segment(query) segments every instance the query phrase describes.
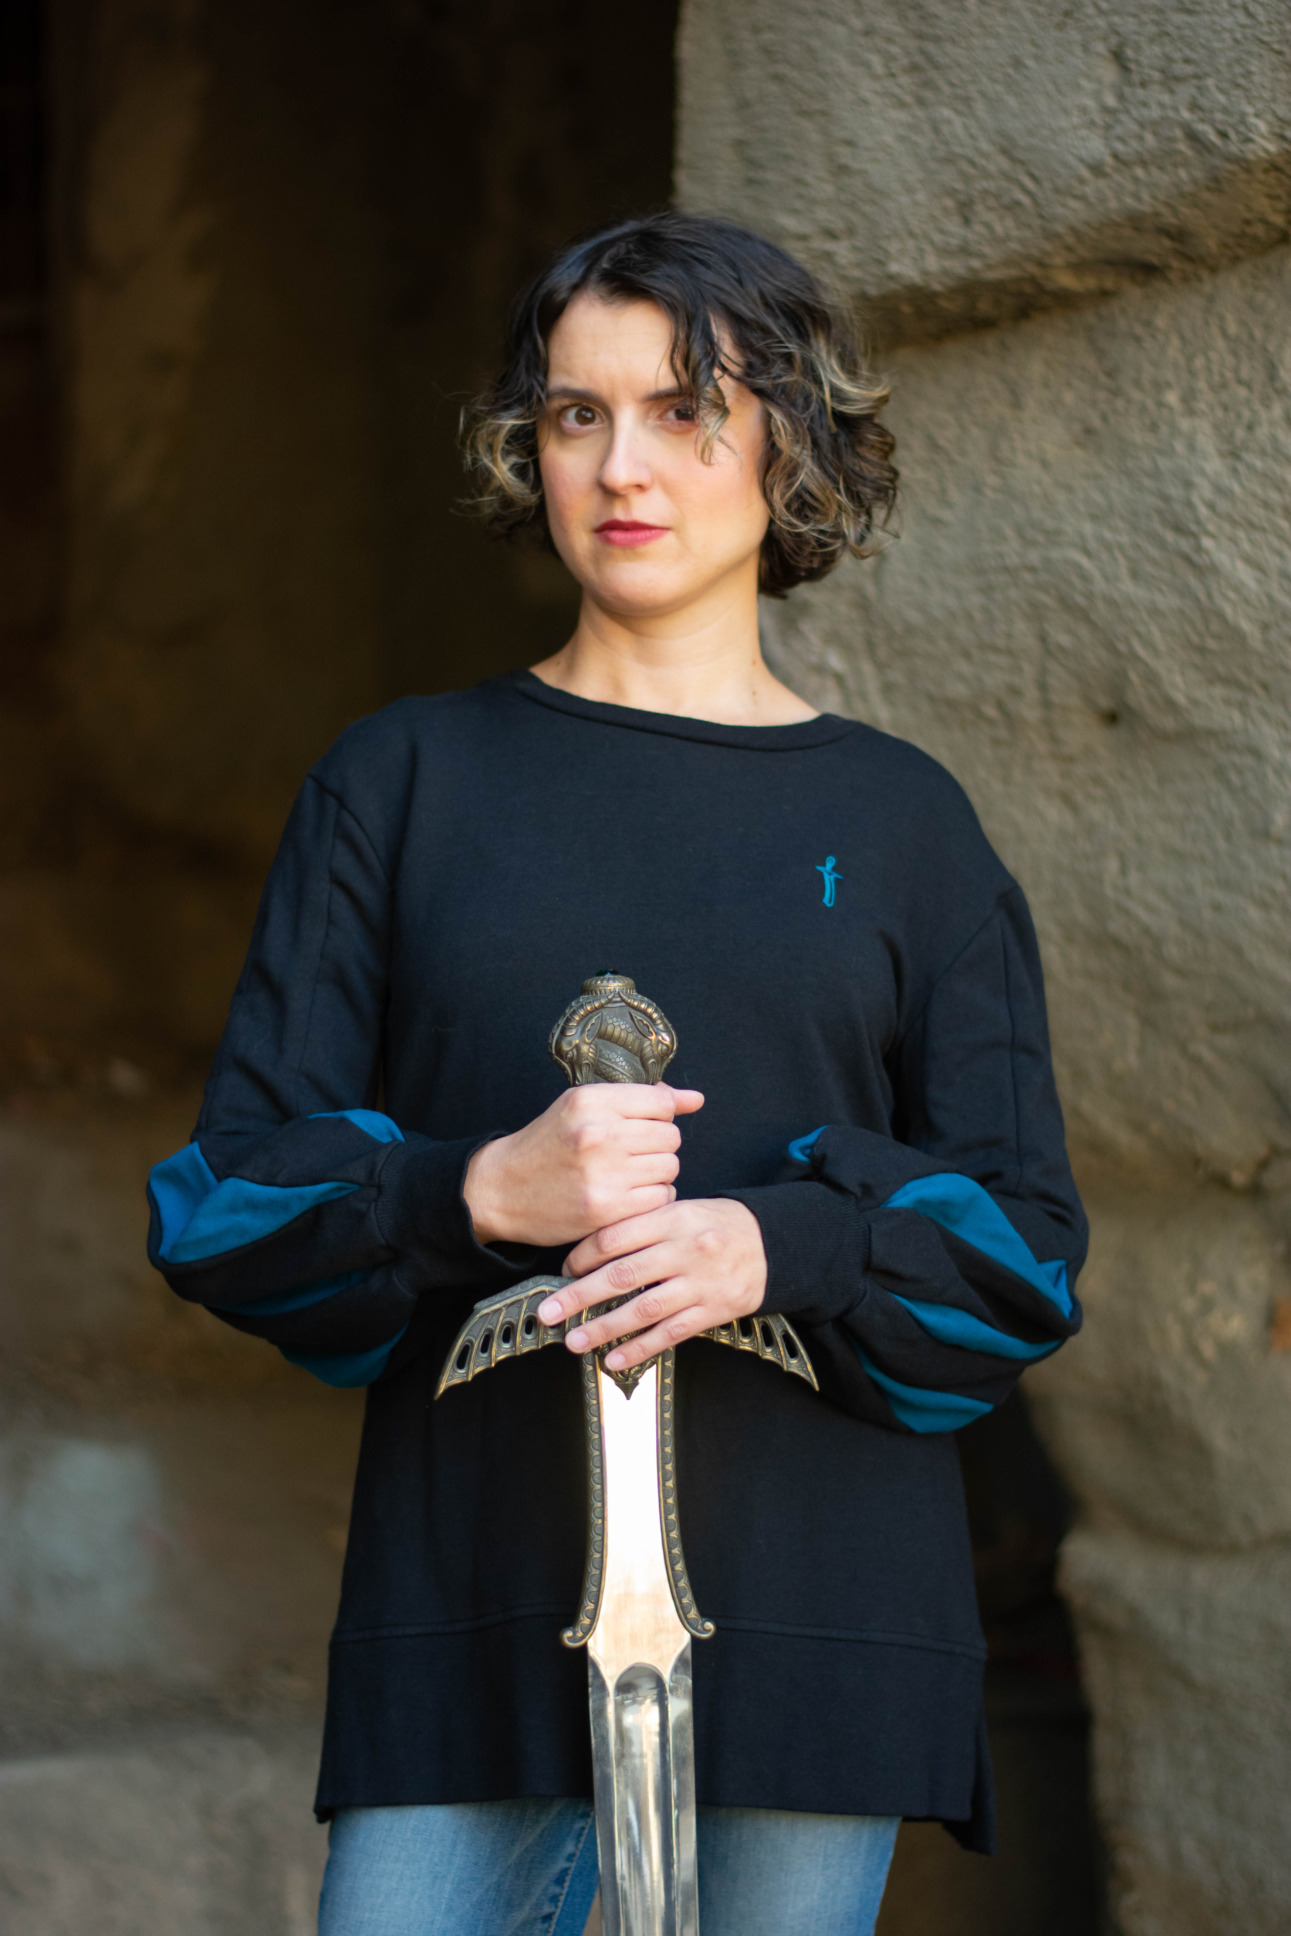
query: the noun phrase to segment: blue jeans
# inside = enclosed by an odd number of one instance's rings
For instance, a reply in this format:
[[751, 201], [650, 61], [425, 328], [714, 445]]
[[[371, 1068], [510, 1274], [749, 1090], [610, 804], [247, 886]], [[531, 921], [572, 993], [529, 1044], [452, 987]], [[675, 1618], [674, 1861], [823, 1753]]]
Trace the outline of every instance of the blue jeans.
[[[349, 1809], [334, 1817], [319, 1914], [319, 1936], [582, 1936], [597, 1885], [596, 1840], [590, 1804], [582, 1800], [536, 1799], [503, 1802]], [[697, 1816], [701, 1936], [872, 1936], [899, 1824], [896, 1819], [701, 1807]]]

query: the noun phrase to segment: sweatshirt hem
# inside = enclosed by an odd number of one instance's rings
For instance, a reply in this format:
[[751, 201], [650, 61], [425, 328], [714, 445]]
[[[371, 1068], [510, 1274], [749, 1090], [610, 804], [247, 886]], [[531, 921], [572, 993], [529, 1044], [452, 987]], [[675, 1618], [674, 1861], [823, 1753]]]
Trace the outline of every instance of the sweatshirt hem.
[[[842, 1647], [827, 1638], [737, 1630], [729, 1625], [695, 1647], [693, 1656], [697, 1799], [709, 1805], [939, 1820], [971, 1847], [990, 1847], [991, 1785], [982, 1709], [982, 1664], [965, 1653], [889, 1639]], [[375, 1644], [334, 1650], [316, 1811], [323, 1820], [340, 1808], [433, 1804], [592, 1793], [585, 1665], [537, 1611], [484, 1630], [378, 1637]], [[773, 1712], [759, 1694], [770, 1681], [781, 1684], [786, 1698]]]
[[[774, 1639], [805, 1640], [879, 1648], [899, 1648], [954, 1655], [982, 1665], [987, 1657], [985, 1644], [881, 1629], [834, 1628], [712, 1614], [708, 1616], [719, 1630], [733, 1634], [756, 1635]], [[498, 1627], [548, 1618], [557, 1624], [569, 1622], [569, 1610], [548, 1602], [459, 1620], [349, 1629], [332, 1633], [330, 1647], [483, 1633]]]

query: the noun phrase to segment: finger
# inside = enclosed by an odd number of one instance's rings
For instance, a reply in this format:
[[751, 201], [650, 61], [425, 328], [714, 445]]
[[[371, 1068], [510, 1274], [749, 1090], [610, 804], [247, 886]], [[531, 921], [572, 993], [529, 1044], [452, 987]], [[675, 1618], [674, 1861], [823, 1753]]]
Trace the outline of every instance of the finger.
[[703, 1106], [704, 1098], [701, 1092], [674, 1088], [664, 1082], [653, 1084], [614, 1084], [596, 1085], [595, 1103], [624, 1118], [669, 1121], [677, 1114], [693, 1113]]
[[[678, 1089], [674, 1088], [670, 1090], [673, 1098], [673, 1114], [688, 1114], [696, 1112], [704, 1107], [705, 1097], [701, 1091], [690, 1089]], [[663, 1087], [668, 1087], [668, 1085], [657, 1085]]]
[[655, 1202], [648, 1204], [642, 1198], [647, 1192], [661, 1193], [673, 1188], [678, 1171], [674, 1163], [671, 1168], [667, 1160], [660, 1158], [650, 1163], [634, 1163], [628, 1167], [619, 1198], [622, 1207], [611, 1221], [614, 1226], [623, 1221], [632, 1220], [648, 1211], [661, 1206], [670, 1199], [659, 1193]]
[[623, 1120], [620, 1131], [622, 1153], [630, 1156], [677, 1152], [681, 1144], [681, 1132], [673, 1120], [631, 1118]]
[[658, 1355], [665, 1350], [710, 1328], [710, 1316], [701, 1305], [684, 1307], [673, 1313], [663, 1322], [650, 1330], [639, 1333], [616, 1347], [605, 1358], [606, 1368], [612, 1371], [626, 1369]]
[[[665, 1240], [618, 1258], [578, 1281], [577, 1290], [585, 1308], [594, 1303], [650, 1289], [651, 1293], [681, 1273], [687, 1259], [683, 1245]], [[611, 1315], [616, 1322], [620, 1315], [617, 1311]]]
[[576, 1352], [600, 1348], [614, 1341], [659, 1324], [694, 1296], [693, 1288], [688, 1290], [676, 1279], [649, 1283], [632, 1301], [585, 1320], [566, 1336], [566, 1344]]
[[649, 1180], [652, 1183], [671, 1183], [682, 1165], [675, 1150], [634, 1150], [622, 1159], [633, 1182]]
[[676, 1199], [676, 1189], [672, 1183], [635, 1184], [624, 1193], [621, 1222], [636, 1223], [643, 1217], [668, 1208]]
[[[661, 1282], [681, 1259], [678, 1246], [661, 1243], [600, 1265], [596, 1271], [554, 1292], [539, 1308], [538, 1315], [543, 1323], [552, 1326], [597, 1303]], [[647, 1218], [629, 1220], [635, 1223], [645, 1223]]]
[[633, 1215], [619, 1219], [589, 1234], [571, 1250], [564, 1261], [563, 1273], [581, 1278], [613, 1258], [621, 1256], [673, 1236], [675, 1223], [675, 1189], [669, 1203], [646, 1210], [645, 1205]]

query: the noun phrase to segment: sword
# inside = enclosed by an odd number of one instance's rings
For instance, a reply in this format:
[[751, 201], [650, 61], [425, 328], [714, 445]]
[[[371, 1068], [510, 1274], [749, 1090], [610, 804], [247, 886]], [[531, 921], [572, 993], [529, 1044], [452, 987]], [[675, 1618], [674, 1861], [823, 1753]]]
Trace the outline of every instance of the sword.
[[[609, 1345], [581, 1357], [589, 1485], [588, 1541], [584, 1588], [577, 1615], [561, 1636], [566, 1647], [586, 1647], [603, 1936], [698, 1936], [691, 1638], [712, 1636], [714, 1625], [699, 1614], [687, 1576], [678, 1521], [674, 1423], [675, 1350], [671, 1347], [647, 1363], [612, 1373], [603, 1364]], [[588, 980], [552, 1030], [549, 1049], [573, 1085], [596, 1081], [657, 1082], [678, 1048], [676, 1034], [657, 1005], [638, 993], [628, 976], [605, 972]], [[477, 1303], [445, 1361], [435, 1397], [510, 1358], [520, 1357], [563, 1339], [568, 1328], [628, 1300], [613, 1298], [553, 1328], [536, 1315], [542, 1302], [570, 1279], [539, 1276]], [[808, 1354], [790, 1325], [779, 1316], [752, 1316], [699, 1334], [770, 1361], [818, 1386]]]

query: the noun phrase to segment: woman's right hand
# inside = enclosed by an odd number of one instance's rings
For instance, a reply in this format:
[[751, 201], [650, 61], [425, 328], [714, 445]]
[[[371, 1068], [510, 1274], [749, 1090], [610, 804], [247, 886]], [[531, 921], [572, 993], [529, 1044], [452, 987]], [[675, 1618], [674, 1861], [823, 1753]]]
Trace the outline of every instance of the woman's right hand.
[[661, 1208], [675, 1198], [680, 1134], [673, 1117], [697, 1111], [705, 1101], [701, 1093], [664, 1084], [597, 1083], [572, 1087], [525, 1128], [481, 1146], [467, 1164], [463, 1193], [479, 1243], [516, 1242], [544, 1248], [576, 1242], [606, 1225]]

